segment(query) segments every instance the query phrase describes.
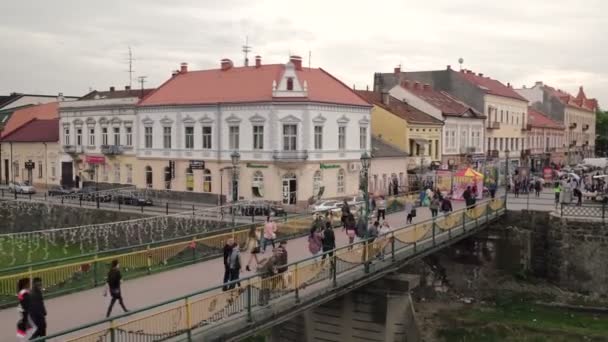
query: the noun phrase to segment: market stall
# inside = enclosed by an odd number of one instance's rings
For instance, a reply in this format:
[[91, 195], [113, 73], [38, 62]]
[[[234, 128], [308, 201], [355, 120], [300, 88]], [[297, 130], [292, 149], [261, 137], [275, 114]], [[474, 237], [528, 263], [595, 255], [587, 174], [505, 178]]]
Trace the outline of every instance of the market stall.
[[469, 185], [474, 192], [475, 190], [475, 197], [482, 200], [483, 194], [484, 183], [483, 185], [484, 176], [480, 173], [471, 168], [467, 168], [458, 171], [454, 173], [453, 182], [453, 194], [452, 198], [458, 200], [463, 199], [463, 194]]

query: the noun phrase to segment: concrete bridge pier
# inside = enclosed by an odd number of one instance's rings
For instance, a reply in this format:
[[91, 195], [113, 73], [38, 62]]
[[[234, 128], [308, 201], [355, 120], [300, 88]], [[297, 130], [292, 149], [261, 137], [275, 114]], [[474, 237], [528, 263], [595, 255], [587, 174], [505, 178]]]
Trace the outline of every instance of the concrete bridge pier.
[[344, 296], [307, 311], [293, 319], [272, 328], [270, 341], [274, 342], [355, 341], [416, 342], [420, 340], [411, 297], [409, 291], [420, 283], [420, 277], [416, 275], [395, 273], [361, 288], [353, 291]]

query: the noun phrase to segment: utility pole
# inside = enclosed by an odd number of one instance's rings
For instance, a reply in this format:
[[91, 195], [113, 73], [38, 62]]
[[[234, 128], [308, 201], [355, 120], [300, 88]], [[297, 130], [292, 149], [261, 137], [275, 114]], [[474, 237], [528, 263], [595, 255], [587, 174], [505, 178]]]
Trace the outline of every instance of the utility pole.
[[138, 81], [140, 84], [141, 92], [141, 96], [139, 97], [143, 98], [144, 94], [144, 84], [146, 81], [147, 76], [140, 76], [138, 77]]
[[134, 73], [133, 66], [133, 61], [135, 61], [135, 59], [133, 57], [132, 50], [130, 46], [128, 48], [128, 64], [129, 82], [129, 87], [132, 87], [133, 73]]

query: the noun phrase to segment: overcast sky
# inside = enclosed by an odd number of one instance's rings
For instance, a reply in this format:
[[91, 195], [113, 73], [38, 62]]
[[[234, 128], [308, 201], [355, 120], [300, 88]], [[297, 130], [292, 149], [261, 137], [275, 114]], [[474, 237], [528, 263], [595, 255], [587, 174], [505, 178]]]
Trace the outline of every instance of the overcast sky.
[[512, 0], [499, 2], [484, 0], [434, 0], [428, 1], [390, 0], [362, 1], [322, 0], [281, 1], [223, 0], [106, 0], [102, 1], [68, 0], [40, 1], [0, 1], [0, 94], [14, 91], [51, 94], [82, 95], [90, 89], [105, 89], [111, 86], [122, 87], [129, 82], [127, 67], [128, 46], [133, 47], [135, 76], [147, 75], [147, 86], [159, 86], [181, 62], [188, 62], [191, 69], [217, 68], [221, 58], [231, 58], [238, 66], [244, 62], [241, 47], [248, 35], [253, 55], [260, 54], [264, 63], [286, 62], [290, 53], [302, 55], [307, 66], [309, 50], [312, 54], [311, 66], [324, 68], [349, 85], [364, 88], [373, 84], [373, 72], [390, 72], [398, 63], [407, 71], [441, 69], [450, 64], [457, 69], [459, 56], [463, 58], [465, 67], [519, 87], [539, 80], [575, 94], [579, 85], [583, 85], [588, 96], [597, 97], [605, 109], [608, 105], [608, 27], [605, 21], [608, 5], [606, 0]]

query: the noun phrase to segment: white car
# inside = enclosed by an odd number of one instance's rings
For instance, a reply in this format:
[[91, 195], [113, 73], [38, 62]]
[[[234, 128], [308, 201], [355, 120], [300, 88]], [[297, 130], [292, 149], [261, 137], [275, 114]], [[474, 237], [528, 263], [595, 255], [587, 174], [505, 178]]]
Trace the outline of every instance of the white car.
[[32, 194], [36, 193], [36, 189], [31, 185], [21, 182], [10, 182], [8, 188], [10, 192], [14, 192], [22, 194]]
[[312, 205], [312, 208], [311, 208], [313, 212], [321, 212], [331, 210], [331, 211], [336, 210], [340, 210], [340, 206], [342, 202], [334, 200], [328, 200], [326, 201], [321, 201], [316, 203]]

